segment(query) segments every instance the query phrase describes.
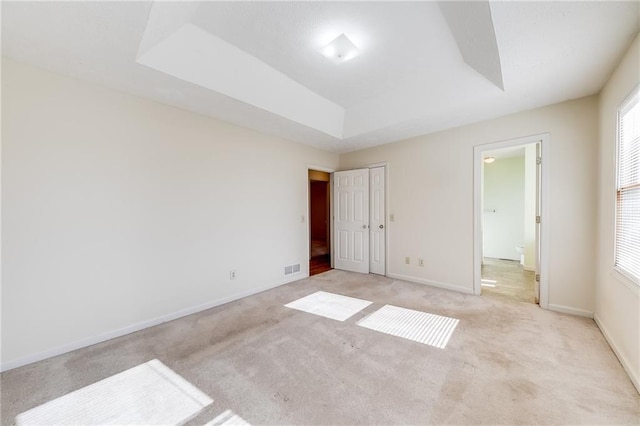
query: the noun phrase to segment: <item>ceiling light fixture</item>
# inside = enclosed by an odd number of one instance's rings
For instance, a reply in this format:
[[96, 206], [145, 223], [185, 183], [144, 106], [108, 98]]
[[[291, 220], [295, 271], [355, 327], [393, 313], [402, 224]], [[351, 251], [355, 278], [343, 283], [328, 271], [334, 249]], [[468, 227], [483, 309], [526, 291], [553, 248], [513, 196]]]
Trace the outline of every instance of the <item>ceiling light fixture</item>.
[[344, 33], [340, 34], [340, 35], [327, 45], [321, 48], [320, 51], [323, 55], [337, 63], [345, 62], [356, 57], [359, 53], [358, 49]]
[[495, 157], [486, 157], [484, 160], [484, 162], [488, 164], [492, 163], [496, 160]]

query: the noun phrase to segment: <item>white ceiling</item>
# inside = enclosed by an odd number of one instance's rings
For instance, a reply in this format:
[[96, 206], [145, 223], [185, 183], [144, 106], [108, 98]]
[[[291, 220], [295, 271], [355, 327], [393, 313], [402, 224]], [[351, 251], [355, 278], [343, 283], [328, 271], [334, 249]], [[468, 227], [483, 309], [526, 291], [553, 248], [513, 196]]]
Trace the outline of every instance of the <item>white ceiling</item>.
[[[69, 2], [6, 2], [2, 2], [2, 54], [14, 59], [147, 98], [332, 151], [345, 152], [598, 93], [640, 27], [640, 2], [479, 2], [463, 5], [440, 4], [435, 2]], [[321, 47], [343, 32], [361, 49], [359, 57], [338, 65], [316, 52]]]

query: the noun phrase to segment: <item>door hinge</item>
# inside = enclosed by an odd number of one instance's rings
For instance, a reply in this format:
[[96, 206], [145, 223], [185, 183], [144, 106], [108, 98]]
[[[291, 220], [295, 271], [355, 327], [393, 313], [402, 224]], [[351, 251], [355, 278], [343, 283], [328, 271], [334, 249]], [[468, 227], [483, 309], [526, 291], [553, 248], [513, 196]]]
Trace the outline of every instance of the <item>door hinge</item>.
[[535, 281], [539, 283], [540, 281], [540, 274], [535, 274]]
[[541, 223], [541, 216], [537, 215], [539, 216], [536, 216], [536, 223], [539, 224]]
[[538, 165], [542, 164], [542, 157], [536, 157], [536, 164]]

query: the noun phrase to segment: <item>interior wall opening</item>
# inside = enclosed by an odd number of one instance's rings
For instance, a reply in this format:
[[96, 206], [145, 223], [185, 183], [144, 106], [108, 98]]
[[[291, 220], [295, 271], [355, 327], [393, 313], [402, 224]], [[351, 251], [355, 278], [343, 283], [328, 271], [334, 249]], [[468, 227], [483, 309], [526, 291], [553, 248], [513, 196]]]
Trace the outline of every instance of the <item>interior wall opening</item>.
[[519, 145], [482, 152], [481, 215], [482, 238], [481, 277], [481, 294], [497, 296], [530, 303], [539, 303], [539, 291], [536, 280], [536, 266], [538, 262], [538, 242], [536, 217], [539, 216], [539, 169], [539, 142]]
[[310, 255], [309, 262], [309, 274], [313, 275], [321, 273], [331, 269], [331, 240], [330, 217], [330, 174], [327, 172], [309, 169], [309, 241], [310, 245], [309, 250]]

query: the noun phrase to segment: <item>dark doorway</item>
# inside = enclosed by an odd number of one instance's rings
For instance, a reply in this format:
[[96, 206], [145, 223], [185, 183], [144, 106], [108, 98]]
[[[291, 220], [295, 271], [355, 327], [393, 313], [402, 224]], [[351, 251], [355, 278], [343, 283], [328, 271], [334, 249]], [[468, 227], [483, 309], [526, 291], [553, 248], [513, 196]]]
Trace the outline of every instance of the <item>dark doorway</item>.
[[309, 200], [310, 222], [310, 263], [309, 267], [310, 275], [318, 274], [331, 269], [330, 252], [330, 213], [329, 209], [330, 191], [330, 177], [329, 173], [313, 170], [309, 170]]

